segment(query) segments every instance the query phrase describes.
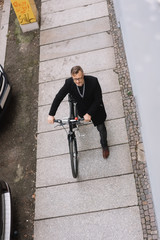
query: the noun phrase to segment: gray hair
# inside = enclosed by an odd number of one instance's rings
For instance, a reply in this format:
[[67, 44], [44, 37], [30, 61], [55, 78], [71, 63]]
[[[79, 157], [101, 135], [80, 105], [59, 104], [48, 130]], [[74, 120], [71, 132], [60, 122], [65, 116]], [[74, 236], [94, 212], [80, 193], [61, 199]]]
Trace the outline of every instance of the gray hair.
[[75, 66], [73, 67], [72, 67], [71, 71], [71, 75], [78, 74], [79, 70], [80, 71], [83, 73], [84, 73], [82, 67], [80, 66]]

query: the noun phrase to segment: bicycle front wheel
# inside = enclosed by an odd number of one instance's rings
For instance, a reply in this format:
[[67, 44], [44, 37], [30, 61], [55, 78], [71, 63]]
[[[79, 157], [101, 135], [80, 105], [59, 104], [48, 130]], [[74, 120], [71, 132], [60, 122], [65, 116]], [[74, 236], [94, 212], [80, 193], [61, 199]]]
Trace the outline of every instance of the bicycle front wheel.
[[71, 138], [69, 138], [69, 150], [70, 154], [71, 166], [72, 174], [75, 179], [78, 175], [78, 157], [77, 144], [75, 136]]

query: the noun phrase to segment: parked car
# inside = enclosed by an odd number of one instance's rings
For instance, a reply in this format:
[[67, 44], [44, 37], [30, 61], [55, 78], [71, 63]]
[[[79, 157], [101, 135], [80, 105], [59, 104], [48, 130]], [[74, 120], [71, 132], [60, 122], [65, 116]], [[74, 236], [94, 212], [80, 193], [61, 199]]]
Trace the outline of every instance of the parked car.
[[3, 67], [0, 64], [0, 120], [1, 120], [4, 114], [8, 104], [10, 98], [11, 92], [11, 87], [8, 80], [5, 72], [4, 71]]
[[9, 185], [4, 181], [2, 180], [0, 180], [0, 240], [11, 240], [12, 228], [12, 222], [11, 205], [11, 193]]

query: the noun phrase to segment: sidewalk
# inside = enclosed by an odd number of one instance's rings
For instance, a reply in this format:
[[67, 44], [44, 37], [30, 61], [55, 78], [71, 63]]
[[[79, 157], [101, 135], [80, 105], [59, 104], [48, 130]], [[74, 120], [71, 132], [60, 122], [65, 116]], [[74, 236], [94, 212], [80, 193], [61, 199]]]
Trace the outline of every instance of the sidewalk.
[[[35, 240], [47, 239], [48, 240], [54, 239], [59, 240], [66, 239], [117, 240], [121, 239], [126, 240], [142, 240], [143, 236], [134, 177], [133, 172], [128, 141], [121, 95], [117, 74], [113, 70], [115, 67], [115, 58], [112, 37], [110, 34], [110, 27], [108, 15], [107, 1], [97, 0], [66, 1], [62, 5], [57, 1], [49, 0], [42, 3], [41, 15], [40, 56], [39, 89], [39, 108], [38, 125], [37, 158], [37, 167], [35, 223]], [[108, 138], [110, 149], [110, 156], [108, 160], [103, 160], [97, 130], [90, 124], [81, 127], [80, 132], [85, 133], [85, 137], [77, 137], [79, 153], [79, 179], [72, 179], [66, 134], [63, 129], [56, 128], [52, 125], [47, 124], [47, 115], [54, 96], [63, 83], [66, 78], [70, 76], [70, 68], [75, 65], [81, 65], [86, 74], [94, 75], [98, 78], [102, 88], [103, 98], [108, 115], [106, 123], [108, 134]], [[68, 104], [66, 98], [62, 103], [55, 117], [60, 118], [68, 115]]]

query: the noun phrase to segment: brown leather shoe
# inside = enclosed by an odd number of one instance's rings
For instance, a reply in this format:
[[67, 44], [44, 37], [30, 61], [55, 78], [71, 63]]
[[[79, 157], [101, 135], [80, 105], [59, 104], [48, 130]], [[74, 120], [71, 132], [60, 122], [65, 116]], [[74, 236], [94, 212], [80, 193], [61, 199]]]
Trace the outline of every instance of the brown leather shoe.
[[105, 149], [104, 147], [102, 151], [103, 153], [103, 158], [106, 159], [109, 157], [109, 148], [107, 146]]

